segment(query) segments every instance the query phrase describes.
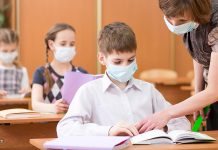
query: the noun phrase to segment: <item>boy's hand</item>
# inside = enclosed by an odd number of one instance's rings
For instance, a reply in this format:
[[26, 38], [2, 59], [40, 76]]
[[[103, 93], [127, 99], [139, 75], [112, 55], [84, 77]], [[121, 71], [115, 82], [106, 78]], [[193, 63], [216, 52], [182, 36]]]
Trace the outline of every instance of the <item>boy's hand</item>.
[[118, 123], [109, 130], [109, 136], [134, 136], [139, 134], [139, 133], [135, 126], [134, 125], [130, 125], [125, 123]]
[[68, 109], [69, 105], [62, 99], [57, 100], [54, 104], [56, 109], [56, 113], [65, 113]]
[[0, 90], [0, 98], [7, 95], [7, 91], [4, 90]]

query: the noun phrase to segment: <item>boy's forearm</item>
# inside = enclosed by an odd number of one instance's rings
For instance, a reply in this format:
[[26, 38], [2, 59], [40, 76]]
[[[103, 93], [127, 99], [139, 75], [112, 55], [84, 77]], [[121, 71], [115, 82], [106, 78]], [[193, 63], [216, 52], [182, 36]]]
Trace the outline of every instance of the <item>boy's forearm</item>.
[[92, 123], [82, 123], [82, 119], [76, 120], [77, 117], [66, 117], [60, 121], [57, 126], [57, 129], [58, 137], [69, 136], [82, 136], [86, 135], [95, 136], [108, 136], [108, 133], [111, 127], [112, 126], [105, 126]]

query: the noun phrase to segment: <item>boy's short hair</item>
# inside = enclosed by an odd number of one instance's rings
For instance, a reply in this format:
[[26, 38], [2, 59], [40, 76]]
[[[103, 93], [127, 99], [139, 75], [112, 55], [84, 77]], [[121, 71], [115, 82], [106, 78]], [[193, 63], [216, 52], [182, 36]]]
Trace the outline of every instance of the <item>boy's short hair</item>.
[[99, 51], [104, 53], [105, 54], [110, 54], [113, 52], [111, 51], [116, 51], [118, 53], [128, 52], [132, 52], [136, 50], [137, 48], [137, 44], [135, 34], [131, 28], [126, 24], [122, 22], [114, 22], [114, 23], [106, 25], [101, 31], [98, 39]]

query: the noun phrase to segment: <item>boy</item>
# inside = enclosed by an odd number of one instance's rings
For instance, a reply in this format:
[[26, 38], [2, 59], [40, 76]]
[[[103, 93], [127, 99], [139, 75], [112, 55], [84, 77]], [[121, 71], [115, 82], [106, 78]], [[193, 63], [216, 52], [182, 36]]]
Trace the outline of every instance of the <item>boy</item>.
[[[143, 81], [139, 80], [133, 78], [133, 75], [137, 69], [136, 58], [136, 49], [137, 47], [135, 35], [131, 28], [127, 25], [125, 23], [115, 22], [104, 27], [101, 32], [98, 41], [100, 52], [99, 50], [98, 58], [101, 64], [106, 66], [106, 72], [102, 78], [92, 81], [84, 85], [79, 89], [70, 105], [69, 109], [64, 118], [57, 124], [57, 133], [59, 137], [78, 135], [94, 135], [113, 136], [126, 135], [133, 136], [139, 134], [138, 130], [135, 125], [144, 118], [169, 106], [170, 105], [159, 92], [155, 89], [153, 85]], [[179, 129], [190, 130], [190, 122], [184, 117], [173, 119], [167, 124], [168, 130]]]

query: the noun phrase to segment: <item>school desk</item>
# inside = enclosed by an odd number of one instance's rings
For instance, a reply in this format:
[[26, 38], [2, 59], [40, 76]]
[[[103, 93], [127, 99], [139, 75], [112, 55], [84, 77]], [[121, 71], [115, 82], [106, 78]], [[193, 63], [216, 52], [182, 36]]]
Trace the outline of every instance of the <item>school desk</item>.
[[43, 114], [42, 116], [33, 118], [17, 119], [5, 119], [0, 117], [0, 149], [5, 149], [12, 150], [10, 149], [21, 150], [30, 150], [35, 149], [30, 145], [29, 140], [31, 138], [39, 138], [37, 137], [43, 138], [50, 137], [48, 138], [53, 138], [57, 137], [56, 134], [56, 128], [57, 122], [65, 115], [63, 114]]
[[181, 91], [181, 86], [190, 86], [191, 82], [191, 79], [186, 77], [179, 77], [175, 79], [162, 80], [164, 79], [157, 80], [159, 79], [146, 81], [152, 83], [155, 85], [155, 86], [161, 93], [165, 98], [168, 101], [173, 104], [179, 103], [180, 102], [191, 96], [190, 91], [182, 90]]
[[26, 108], [31, 109], [31, 98], [16, 98], [18, 99], [14, 98], [12, 99], [0, 98], [0, 110], [2, 110], [12, 108]]
[[[218, 141], [216, 141], [212, 143], [207, 143], [201, 144], [203, 143], [193, 144], [175, 144], [157, 145], [137, 145], [131, 146], [123, 150], [217, 150], [218, 148]], [[30, 141], [29, 142], [34, 146], [39, 149], [44, 150], [43, 145], [46, 141], [52, 140], [54, 138], [46, 138], [44, 139], [30, 139]], [[201, 132], [213, 137], [218, 140], [218, 131], [204, 131], [206, 132]]]

